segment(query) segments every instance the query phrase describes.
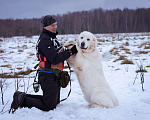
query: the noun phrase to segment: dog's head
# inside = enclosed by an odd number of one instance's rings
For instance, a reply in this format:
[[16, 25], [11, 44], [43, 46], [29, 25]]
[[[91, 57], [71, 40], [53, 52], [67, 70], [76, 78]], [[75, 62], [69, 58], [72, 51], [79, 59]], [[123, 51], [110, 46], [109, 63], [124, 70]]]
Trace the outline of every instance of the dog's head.
[[79, 46], [81, 50], [85, 52], [90, 52], [94, 51], [97, 46], [97, 40], [95, 36], [90, 32], [86, 31], [83, 31], [83, 33], [82, 31], [78, 37], [78, 41], [77, 42], [78, 48]]

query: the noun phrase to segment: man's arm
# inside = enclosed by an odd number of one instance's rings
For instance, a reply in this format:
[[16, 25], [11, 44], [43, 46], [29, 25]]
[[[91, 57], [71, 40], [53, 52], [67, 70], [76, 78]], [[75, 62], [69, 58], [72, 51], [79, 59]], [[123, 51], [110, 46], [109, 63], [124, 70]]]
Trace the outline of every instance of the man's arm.
[[57, 53], [56, 48], [54, 47], [52, 42], [48, 40], [44, 40], [40, 42], [39, 45], [38, 49], [41, 51], [49, 62], [54, 65], [58, 64], [64, 61], [70, 57], [71, 55], [70, 51], [68, 50], [69, 51], [65, 51], [61, 53]]

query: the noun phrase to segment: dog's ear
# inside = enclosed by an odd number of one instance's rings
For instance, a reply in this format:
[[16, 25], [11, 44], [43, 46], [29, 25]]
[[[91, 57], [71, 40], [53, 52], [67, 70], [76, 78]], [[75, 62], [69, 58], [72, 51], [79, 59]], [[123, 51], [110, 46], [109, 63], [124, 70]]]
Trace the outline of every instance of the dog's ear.
[[95, 49], [97, 46], [97, 40], [95, 36], [93, 35], [94, 47]]

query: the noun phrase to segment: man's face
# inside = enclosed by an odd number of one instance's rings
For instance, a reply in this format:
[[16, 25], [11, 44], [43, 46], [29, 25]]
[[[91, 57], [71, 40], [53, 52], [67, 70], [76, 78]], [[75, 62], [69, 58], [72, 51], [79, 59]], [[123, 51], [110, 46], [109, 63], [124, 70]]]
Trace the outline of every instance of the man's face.
[[53, 33], [56, 33], [57, 26], [57, 22], [54, 23], [48, 26], [44, 27], [45, 29]]

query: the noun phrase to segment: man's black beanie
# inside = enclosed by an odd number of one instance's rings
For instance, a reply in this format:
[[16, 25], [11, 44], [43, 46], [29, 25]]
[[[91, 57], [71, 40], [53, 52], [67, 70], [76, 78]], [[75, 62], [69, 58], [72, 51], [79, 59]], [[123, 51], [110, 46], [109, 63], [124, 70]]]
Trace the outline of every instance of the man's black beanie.
[[43, 24], [43, 28], [44, 27], [48, 26], [56, 22], [56, 19], [50, 15], [46, 15], [45, 18], [44, 16], [41, 22]]

